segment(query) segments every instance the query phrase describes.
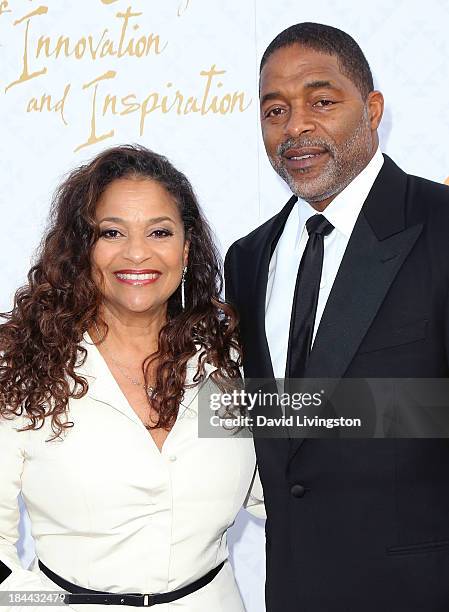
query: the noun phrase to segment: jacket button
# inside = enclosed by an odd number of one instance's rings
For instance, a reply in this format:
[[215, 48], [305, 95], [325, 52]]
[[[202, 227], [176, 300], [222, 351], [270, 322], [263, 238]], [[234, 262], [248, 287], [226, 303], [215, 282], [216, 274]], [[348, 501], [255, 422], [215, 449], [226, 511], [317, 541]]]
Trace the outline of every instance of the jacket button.
[[300, 484], [294, 484], [291, 488], [290, 493], [291, 491], [292, 496], [296, 498], [300, 498], [304, 496], [306, 490], [304, 486]]

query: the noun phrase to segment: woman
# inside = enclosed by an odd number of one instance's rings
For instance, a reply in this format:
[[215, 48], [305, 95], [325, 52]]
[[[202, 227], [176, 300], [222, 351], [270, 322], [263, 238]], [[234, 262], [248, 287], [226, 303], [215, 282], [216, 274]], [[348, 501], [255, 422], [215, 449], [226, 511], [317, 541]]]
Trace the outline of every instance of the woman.
[[[243, 611], [243, 606], [227, 559], [226, 532], [247, 497], [256, 465], [251, 439], [233, 437], [212, 439], [198, 438], [198, 390], [207, 381], [223, 389], [239, 376], [238, 349], [235, 312], [219, 299], [221, 280], [217, 254], [189, 181], [164, 158], [142, 147], [124, 146], [110, 149], [72, 173], [61, 186], [54, 201], [51, 226], [43, 242], [38, 260], [28, 274], [28, 284], [17, 291], [14, 307], [0, 327], [0, 347], [4, 356], [0, 371], [0, 570], [1, 590], [66, 590], [74, 594], [65, 603], [85, 612], [88, 604], [131, 605], [157, 605], [157, 611]], [[31, 571], [22, 569], [15, 550], [18, 518], [17, 494], [21, 491], [28, 510], [38, 559]]]

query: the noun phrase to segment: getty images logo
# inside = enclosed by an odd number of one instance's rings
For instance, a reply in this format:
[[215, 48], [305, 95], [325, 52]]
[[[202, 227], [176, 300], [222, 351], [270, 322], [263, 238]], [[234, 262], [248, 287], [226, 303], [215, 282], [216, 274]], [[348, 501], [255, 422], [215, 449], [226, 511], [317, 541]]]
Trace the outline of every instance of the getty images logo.
[[264, 392], [260, 390], [253, 392], [249, 392], [241, 389], [228, 392], [216, 393], [210, 394], [210, 409], [214, 411], [222, 409], [229, 410], [233, 408], [245, 409], [250, 411], [257, 407], [278, 407], [285, 408], [289, 407], [294, 410], [300, 410], [304, 407], [318, 407], [322, 405], [324, 391], [312, 393], [302, 392], [293, 393], [281, 392]]

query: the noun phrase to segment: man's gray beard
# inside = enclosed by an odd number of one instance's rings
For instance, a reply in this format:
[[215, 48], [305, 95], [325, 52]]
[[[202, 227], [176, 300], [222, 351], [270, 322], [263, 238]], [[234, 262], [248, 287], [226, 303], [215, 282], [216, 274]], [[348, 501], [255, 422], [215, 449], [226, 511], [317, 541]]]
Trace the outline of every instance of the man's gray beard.
[[[341, 192], [362, 171], [369, 161], [372, 153], [371, 129], [367, 110], [365, 107], [360, 121], [351, 135], [345, 142], [337, 146], [333, 143], [320, 138], [308, 138], [290, 139], [278, 146], [276, 157], [268, 157], [274, 169], [289, 186], [292, 192], [300, 198], [310, 203], [319, 203]], [[321, 174], [315, 179], [307, 180], [307, 169], [304, 173], [299, 170], [293, 175], [288, 172], [284, 162], [283, 153], [292, 148], [309, 147], [322, 147], [329, 152], [330, 157]], [[301, 173], [304, 178], [300, 179]]]

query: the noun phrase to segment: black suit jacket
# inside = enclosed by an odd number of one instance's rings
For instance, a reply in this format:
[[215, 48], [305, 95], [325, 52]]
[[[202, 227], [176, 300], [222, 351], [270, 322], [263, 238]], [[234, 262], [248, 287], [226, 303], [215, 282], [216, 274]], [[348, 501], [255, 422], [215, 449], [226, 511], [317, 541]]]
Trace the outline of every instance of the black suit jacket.
[[[268, 516], [266, 531], [267, 571], [266, 600], [268, 612], [447, 612], [449, 608], [449, 440], [403, 440], [256, 439], [256, 449]], [[318, 329], [305, 377], [430, 378], [448, 377], [449, 317], [449, 188], [405, 173], [385, 155], [385, 161], [357, 219]], [[273, 377], [264, 319], [269, 260], [296, 198], [292, 198], [279, 214], [231, 246], [225, 259], [226, 297], [240, 313], [245, 376], [257, 378]]]

